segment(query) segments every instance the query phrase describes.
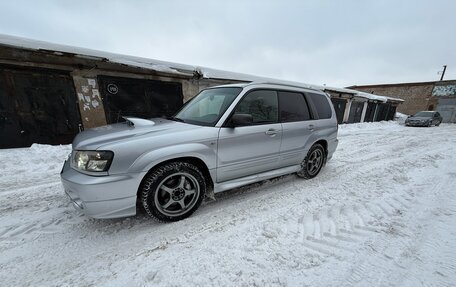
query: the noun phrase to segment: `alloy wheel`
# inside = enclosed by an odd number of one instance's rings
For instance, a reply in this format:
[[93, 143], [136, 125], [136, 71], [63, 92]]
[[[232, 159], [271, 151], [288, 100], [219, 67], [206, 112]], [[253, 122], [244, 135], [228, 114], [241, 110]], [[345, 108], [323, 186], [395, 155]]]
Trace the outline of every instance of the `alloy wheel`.
[[198, 200], [200, 192], [200, 187], [198, 182], [195, 177], [188, 173], [184, 172], [179, 172], [170, 175], [160, 182], [157, 187], [154, 200], [159, 211], [165, 215], [172, 217], [179, 216], [183, 214], [192, 208]]
[[306, 167], [309, 174], [310, 175], [312, 176], [316, 174], [320, 169], [322, 165], [323, 161], [323, 154], [322, 150], [318, 149], [315, 149], [309, 156], [307, 160]]

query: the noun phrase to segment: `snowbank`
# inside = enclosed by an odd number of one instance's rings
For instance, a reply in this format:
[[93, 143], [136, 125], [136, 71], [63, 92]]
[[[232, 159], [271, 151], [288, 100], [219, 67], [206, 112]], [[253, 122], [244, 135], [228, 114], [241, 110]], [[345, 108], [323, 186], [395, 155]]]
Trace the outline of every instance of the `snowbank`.
[[60, 167], [71, 146], [49, 146], [37, 145], [23, 149], [0, 150], [0, 267], [1, 284], [7, 286], [224, 286], [398, 286], [453, 286], [456, 281], [456, 192], [456, 125], [442, 125], [434, 128], [408, 128], [395, 122], [340, 125], [339, 148], [317, 178], [306, 181], [292, 175], [219, 194], [216, 201], [206, 203], [190, 218], [176, 223], [158, 224], [143, 215], [117, 220], [93, 220], [77, 214], [63, 193], [59, 180]]

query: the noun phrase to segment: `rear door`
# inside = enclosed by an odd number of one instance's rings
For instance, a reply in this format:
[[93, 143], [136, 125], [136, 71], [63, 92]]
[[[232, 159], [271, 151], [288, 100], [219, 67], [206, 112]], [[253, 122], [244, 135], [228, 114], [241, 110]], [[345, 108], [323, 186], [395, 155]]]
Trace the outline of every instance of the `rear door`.
[[315, 121], [311, 119], [310, 110], [304, 95], [302, 93], [281, 91], [279, 94], [279, 98], [280, 116], [283, 130], [282, 135], [282, 144], [280, 149], [281, 159], [281, 166], [283, 167], [300, 164], [300, 162], [304, 159], [306, 150], [305, 147], [310, 137], [315, 126]]
[[272, 90], [256, 90], [250, 92], [244, 96], [235, 109], [234, 113], [249, 114], [253, 116], [253, 122], [251, 125], [232, 128], [230, 127], [222, 127], [219, 132], [218, 147], [217, 170], [217, 182], [222, 182], [275, 169], [277, 169], [279, 160], [279, 153], [282, 135], [282, 126], [278, 121], [278, 99], [277, 92]]

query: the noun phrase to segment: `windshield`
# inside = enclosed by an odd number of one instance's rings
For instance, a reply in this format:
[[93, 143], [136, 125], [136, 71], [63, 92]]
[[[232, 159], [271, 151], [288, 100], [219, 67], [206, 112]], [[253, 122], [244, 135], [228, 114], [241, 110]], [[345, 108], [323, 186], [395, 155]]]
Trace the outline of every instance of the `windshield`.
[[431, 117], [433, 116], [433, 112], [427, 112], [421, 111], [423, 112], [419, 112], [414, 115], [414, 117]]
[[226, 88], [216, 88], [204, 90], [186, 104], [184, 106], [174, 117], [174, 119], [188, 123], [206, 126], [214, 126], [243, 88], [238, 87], [228, 87]]

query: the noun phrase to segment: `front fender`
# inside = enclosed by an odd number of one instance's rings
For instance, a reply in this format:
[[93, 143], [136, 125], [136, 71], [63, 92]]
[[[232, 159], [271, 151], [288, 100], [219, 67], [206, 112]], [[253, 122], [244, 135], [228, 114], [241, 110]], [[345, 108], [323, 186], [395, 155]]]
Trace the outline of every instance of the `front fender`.
[[208, 145], [201, 143], [189, 143], [170, 146], [157, 149], [142, 154], [129, 168], [129, 172], [139, 172], [148, 171], [155, 166], [162, 162], [178, 158], [187, 157], [194, 157], [203, 161], [209, 170], [216, 168], [216, 149], [215, 142]]

